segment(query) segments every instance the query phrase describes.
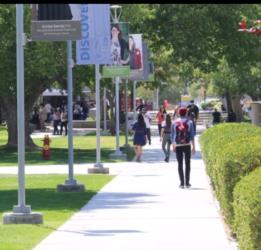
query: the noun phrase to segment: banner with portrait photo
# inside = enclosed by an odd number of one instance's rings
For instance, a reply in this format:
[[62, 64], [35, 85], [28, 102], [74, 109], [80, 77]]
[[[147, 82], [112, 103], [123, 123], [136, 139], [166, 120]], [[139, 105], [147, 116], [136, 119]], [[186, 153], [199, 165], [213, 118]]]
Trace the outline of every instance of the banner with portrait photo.
[[129, 33], [129, 27], [128, 23], [124, 22], [119, 22], [121, 23], [112, 23], [111, 26], [111, 65], [109, 65], [103, 66], [102, 72], [102, 76], [105, 78], [110, 78], [118, 76], [123, 77], [128, 77], [130, 72], [129, 59], [128, 41]]
[[144, 70], [143, 59], [142, 39], [142, 34], [130, 34], [129, 37], [129, 56], [130, 70], [130, 74], [128, 78], [130, 80], [143, 80], [144, 78], [143, 73], [144, 75], [143, 68]]
[[77, 40], [81, 39], [81, 13], [80, 9], [82, 4], [32, 4], [32, 20], [31, 24], [32, 38], [33, 41], [58, 41]]

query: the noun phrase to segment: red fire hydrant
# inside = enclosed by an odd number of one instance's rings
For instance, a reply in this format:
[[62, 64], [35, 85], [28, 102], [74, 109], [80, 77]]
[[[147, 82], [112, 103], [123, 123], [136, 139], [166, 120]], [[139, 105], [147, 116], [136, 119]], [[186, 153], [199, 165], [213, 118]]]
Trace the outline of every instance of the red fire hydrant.
[[51, 139], [50, 141], [49, 135], [45, 135], [43, 141], [42, 139], [43, 143], [43, 147], [42, 154], [43, 159], [48, 160], [50, 157], [50, 145]]

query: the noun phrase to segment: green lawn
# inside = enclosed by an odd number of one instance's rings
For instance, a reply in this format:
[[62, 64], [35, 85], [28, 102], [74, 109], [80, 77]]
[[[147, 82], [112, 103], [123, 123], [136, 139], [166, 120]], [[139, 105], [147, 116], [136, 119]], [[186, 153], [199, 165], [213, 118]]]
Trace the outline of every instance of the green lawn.
[[[55, 137], [51, 138], [51, 156], [50, 160], [42, 160], [42, 154], [41, 149], [31, 151], [27, 151], [25, 155], [26, 165], [33, 165], [66, 164], [68, 160], [68, 138], [64, 136], [60, 137]], [[73, 138], [74, 152], [74, 163], [92, 163], [96, 162], [96, 134], [81, 136], [76, 136]], [[17, 165], [17, 149], [7, 149], [5, 145], [7, 141], [7, 134], [6, 129], [0, 129], [0, 166], [12, 166]], [[101, 136], [101, 162], [111, 162], [122, 161], [118, 159], [110, 159], [109, 155], [115, 151], [116, 147], [116, 142], [115, 136]], [[34, 141], [38, 146], [42, 147], [43, 144], [42, 139], [34, 139]], [[123, 134], [120, 138], [120, 145], [125, 145], [125, 137]], [[129, 159], [132, 159], [133, 154], [130, 153]], [[128, 143], [132, 146], [132, 141]]]
[[26, 176], [26, 203], [31, 206], [33, 212], [42, 212], [44, 223], [40, 225], [14, 224], [10, 225], [3, 225], [2, 216], [4, 212], [8, 212], [12, 210], [13, 206], [17, 204], [17, 177], [8, 175], [0, 175], [0, 201], [0, 215], [1, 219], [0, 224], [0, 250], [27, 250], [31, 249], [51, 232], [56, 229], [67, 220], [77, 211], [88, 202], [94, 194], [113, 178], [113, 176], [107, 175], [80, 175], [74, 176], [79, 184], [84, 184], [87, 191], [80, 193], [60, 193], [56, 192], [56, 185], [64, 183], [65, 179], [67, 179], [67, 175], [30, 175]]

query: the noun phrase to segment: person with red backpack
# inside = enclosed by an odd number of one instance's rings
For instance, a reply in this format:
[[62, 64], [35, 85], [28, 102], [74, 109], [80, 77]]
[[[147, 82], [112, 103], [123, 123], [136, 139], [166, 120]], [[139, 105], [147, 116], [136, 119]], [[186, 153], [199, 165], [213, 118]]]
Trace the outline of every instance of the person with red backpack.
[[[173, 148], [173, 150], [176, 154], [176, 158], [178, 162], [178, 170], [180, 182], [180, 188], [184, 188], [186, 186], [187, 188], [191, 187], [190, 180], [190, 169], [191, 153], [194, 154], [195, 152], [195, 146], [194, 139], [195, 133], [193, 123], [191, 120], [186, 117], [187, 112], [186, 108], [180, 107], [179, 112], [180, 118], [174, 121], [174, 122], [171, 128], [171, 137]], [[184, 180], [183, 163], [183, 155], [185, 158], [185, 178]]]

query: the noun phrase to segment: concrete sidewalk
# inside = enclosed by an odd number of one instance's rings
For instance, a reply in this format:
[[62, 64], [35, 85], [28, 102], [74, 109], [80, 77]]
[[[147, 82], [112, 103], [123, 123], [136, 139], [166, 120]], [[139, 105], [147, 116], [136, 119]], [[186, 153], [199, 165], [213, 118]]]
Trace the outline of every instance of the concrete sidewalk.
[[[80, 250], [90, 249], [95, 250], [186, 250], [226, 250], [237, 249], [234, 242], [229, 241], [225, 228], [217, 208], [216, 202], [212, 195], [197, 142], [197, 153], [193, 157], [191, 166], [191, 181], [192, 187], [188, 189], [179, 189], [179, 180], [175, 155], [172, 153], [169, 163], [165, 163], [159, 137], [152, 137], [152, 145], [144, 146], [144, 153], [141, 163], [132, 162], [120, 163], [105, 163], [104, 167], [110, 167], [110, 174], [118, 175], [109, 183], [82, 208], [80, 212], [76, 213], [64, 224], [36, 246], [33, 250], [67, 250], [71, 249]], [[27, 166], [26, 173], [66, 173], [68, 166], [35, 166], [31, 167]], [[86, 174], [88, 166], [93, 168], [93, 164], [77, 164], [75, 168], [75, 174], [80, 173]], [[0, 168], [1, 173], [5, 172], [5, 168]], [[14, 174], [18, 168], [13, 168]]]

